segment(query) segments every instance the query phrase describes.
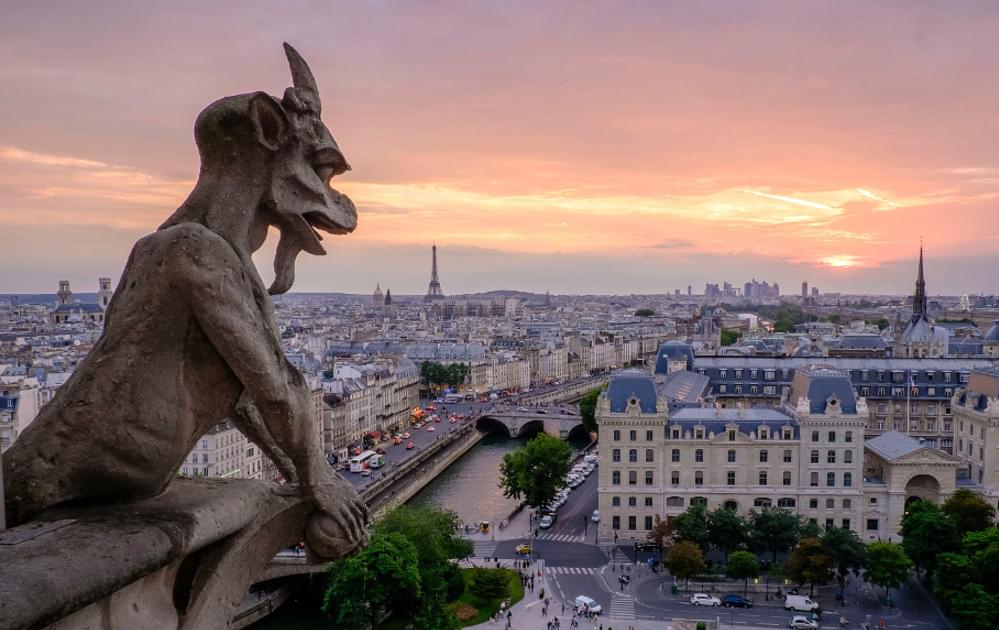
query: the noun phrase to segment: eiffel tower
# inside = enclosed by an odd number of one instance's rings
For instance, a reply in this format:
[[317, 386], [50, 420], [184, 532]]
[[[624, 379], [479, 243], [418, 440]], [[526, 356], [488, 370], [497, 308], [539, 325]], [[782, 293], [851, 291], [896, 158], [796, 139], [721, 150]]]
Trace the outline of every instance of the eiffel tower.
[[427, 293], [424, 299], [427, 302], [442, 300], [445, 298], [441, 288], [438, 276], [437, 259], [437, 250], [435, 242], [432, 248], [432, 271]]

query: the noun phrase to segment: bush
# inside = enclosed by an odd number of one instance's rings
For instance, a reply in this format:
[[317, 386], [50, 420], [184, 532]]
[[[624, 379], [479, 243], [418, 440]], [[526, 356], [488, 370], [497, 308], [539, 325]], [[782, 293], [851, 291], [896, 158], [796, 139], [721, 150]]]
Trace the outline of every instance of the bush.
[[696, 629], [699, 630], [706, 630], [706, 623], [702, 621], [698, 621], [697, 624]]
[[464, 577], [460, 569], [457, 565], [450, 565], [450, 568], [445, 578], [447, 588], [446, 595], [447, 601], [453, 601], [461, 597], [465, 590], [465, 582]]
[[470, 591], [477, 596], [485, 599], [502, 598], [508, 597], [510, 593], [510, 575], [508, 571], [504, 569], [492, 569], [476, 568], [471, 571], [470, 587]]

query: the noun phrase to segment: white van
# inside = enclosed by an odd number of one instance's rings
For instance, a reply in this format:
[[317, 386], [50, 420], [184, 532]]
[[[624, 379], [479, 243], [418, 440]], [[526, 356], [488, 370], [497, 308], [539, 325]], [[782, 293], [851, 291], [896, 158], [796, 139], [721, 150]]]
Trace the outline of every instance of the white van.
[[787, 595], [784, 604], [785, 610], [792, 610], [808, 612], [812, 612], [818, 610], [820, 607], [818, 603], [812, 600], [808, 596], [796, 595]]

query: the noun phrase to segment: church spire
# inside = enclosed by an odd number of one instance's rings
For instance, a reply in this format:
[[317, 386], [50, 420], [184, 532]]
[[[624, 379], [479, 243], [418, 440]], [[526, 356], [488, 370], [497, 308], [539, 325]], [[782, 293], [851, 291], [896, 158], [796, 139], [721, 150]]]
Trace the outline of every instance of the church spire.
[[913, 316], [927, 317], [927, 301], [924, 274], [923, 247], [921, 241], [917, 276], [914, 296], [913, 301]]

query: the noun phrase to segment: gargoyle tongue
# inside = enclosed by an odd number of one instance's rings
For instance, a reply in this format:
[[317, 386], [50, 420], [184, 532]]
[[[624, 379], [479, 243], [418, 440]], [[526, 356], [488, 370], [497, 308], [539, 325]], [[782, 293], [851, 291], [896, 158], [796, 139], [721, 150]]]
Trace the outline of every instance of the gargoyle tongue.
[[286, 293], [293, 285], [295, 278], [295, 264], [298, 255], [302, 250], [298, 237], [289, 231], [282, 231], [277, 245], [274, 264], [275, 277], [268, 290], [270, 295], [276, 295]]

